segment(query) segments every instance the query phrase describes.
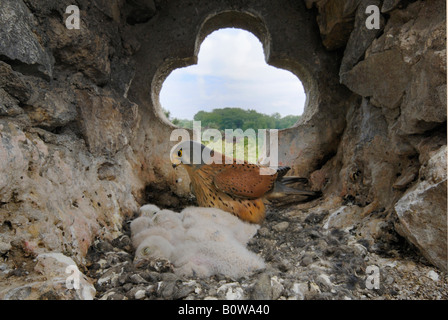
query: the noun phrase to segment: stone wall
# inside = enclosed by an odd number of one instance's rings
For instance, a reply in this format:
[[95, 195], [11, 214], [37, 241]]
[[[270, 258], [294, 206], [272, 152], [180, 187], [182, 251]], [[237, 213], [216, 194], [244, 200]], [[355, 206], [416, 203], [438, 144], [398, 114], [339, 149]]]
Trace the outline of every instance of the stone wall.
[[[443, 270], [447, 270], [446, 229], [446, 10], [444, 1], [406, 1], [372, 0], [381, 10], [381, 29], [365, 29], [365, 1], [312, 0], [300, 1], [250, 1], [80, 0], [2, 0], [0, 9], [0, 255], [16, 250], [32, 257], [49, 251], [62, 252], [80, 264], [95, 238], [113, 238], [126, 218], [148, 199], [146, 194], [163, 193], [170, 203], [188, 195], [188, 178], [184, 175], [181, 183], [169, 164], [170, 136], [173, 126], [162, 115], [158, 97], [162, 83], [173, 69], [196, 63], [200, 44], [207, 34], [222, 27], [240, 27], [253, 32], [262, 42], [268, 64], [292, 71], [302, 80], [307, 94], [306, 111], [298, 124], [279, 133], [279, 163], [293, 167], [292, 173], [310, 178], [311, 188], [324, 191], [323, 201], [335, 208], [349, 202], [360, 208], [341, 225], [357, 224], [371, 242], [381, 241], [393, 229], [416, 246], [429, 261]], [[68, 30], [65, 25], [66, 7], [76, 4], [81, 11], [81, 29]]]
[[[340, 195], [366, 209], [364, 215], [379, 212], [387, 213], [399, 233], [418, 247], [428, 260], [442, 269], [447, 270], [446, 164], [446, 37], [446, 4], [442, 1], [394, 1], [376, 2], [382, 8], [383, 18], [380, 32], [366, 29], [364, 23], [366, 6], [375, 2], [361, 2], [357, 9], [343, 10], [338, 18], [326, 16], [327, 12], [334, 12], [333, 6], [339, 1], [318, 1], [315, 5], [318, 9], [318, 24], [323, 36], [325, 46], [329, 49], [334, 49], [342, 43], [346, 43], [339, 73], [341, 82], [361, 98], [349, 108], [346, 114], [347, 125], [341, 139], [336, 156], [315, 173], [318, 188], [322, 188], [322, 180], [334, 185]], [[348, 28], [342, 24], [351, 24], [354, 30], [342, 40], [343, 33], [333, 31]], [[435, 189], [439, 196], [428, 200]], [[385, 235], [381, 232], [377, 232], [376, 239]], [[434, 245], [438, 247], [436, 255]]]

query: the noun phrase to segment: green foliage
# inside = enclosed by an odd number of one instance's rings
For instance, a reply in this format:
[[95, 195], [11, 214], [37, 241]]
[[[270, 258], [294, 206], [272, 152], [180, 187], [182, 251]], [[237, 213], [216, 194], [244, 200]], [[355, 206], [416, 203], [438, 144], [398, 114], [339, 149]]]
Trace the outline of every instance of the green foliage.
[[262, 114], [254, 110], [246, 110], [238, 108], [223, 108], [221, 109], [215, 109], [211, 112], [201, 111], [194, 116], [194, 120], [201, 121], [202, 128], [215, 128], [220, 130], [241, 128], [243, 130], [251, 128], [255, 130], [262, 129], [282, 129], [290, 127], [296, 123], [300, 116], [294, 116], [290, 115], [283, 118], [278, 112], [271, 115]]
[[[224, 138], [222, 140], [213, 142], [207, 141], [202, 141], [203, 144], [214, 150], [224, 154], [232, 158], [240, 159], [248, 161], [251, 163], [256, 163], [258, 156], [259, 152], [258, 147], [263, 145], [264, 139], [259, 139], [255, 136], [245, 136], [234, 134], [236, 138], [235, 141], [229, 141]], [[242, 146], [243, 150], [242, 153], [239, 153], [241, 149]]]
[[177, 126], [183, 128], [189, 129], [193, 129], [193, 121], [191, 120], [183, 119], [179, 119], [175, 118], [171, 120], [172, 123]]
[[170, 111], [166, 110], [167, 109], [162, 108], [162, 110], [164, 114], [167, 119], [170, 119], [170, 113], [171, 115]]
[[[202, 130], [211, 129], [219, 129], [222, 133], [222, 140], [214, 141], [202, 141], [203, 144], [207, 145], [211, 148], [232, 157], [240, 158], [254, 163], [258, 158], [259, 146], [263, 146], [265, 142], [262, 136], [257, 135], [258, 129], [282, 129], [291, 127], [297, 122], [300, 116], [289, 115], [282, 118], [280, 114], [276, 112], [271, 115], [262, 114], [254, 110], [246, 110], [239, 108], [224, 108], [220, 109], [214, 109], [210, 112], [202, 111], [198, 112], [194, 117], [194, 121], [201, 121], [201, 126]], [[193, 120], [170, 118], [170, 114], [168, 110], [163, 110], [168, 119], [175, 125], [182, 128], [193, 129]], [[227, 137], [231, 140], [225, 140], [225, 129], [234, 129], [233, 133], [234, 139]], [[237, 148], [244, 148], [244, 155], [235, 152]], [[254, 136], [245, 136], [250, 133], [246, 129], [253, 129]]]
[[[262, 114], [254, 110], [246, 110], [239, 108], [222, 108], [220, 109], [214, 109], [210, 112], [204, 111], [200, 111], [194, 115], [194, 121], [201, 121], [201, 125], [203, 129], [212, 128], [220, 130], [231, 129], [236, 129], [240, 128], [244, 131], [250, 128], [255, 130], [262, 129], [282, 129], [291, 127], [297, 122], [300, 116], [289, 115], [282, 118], [278, 112], [271, 115]], [[171, 119], [172, 123], [180, 127], [188, 128], [192, 128], [192, 121], [173, 118], [175, 119]]]

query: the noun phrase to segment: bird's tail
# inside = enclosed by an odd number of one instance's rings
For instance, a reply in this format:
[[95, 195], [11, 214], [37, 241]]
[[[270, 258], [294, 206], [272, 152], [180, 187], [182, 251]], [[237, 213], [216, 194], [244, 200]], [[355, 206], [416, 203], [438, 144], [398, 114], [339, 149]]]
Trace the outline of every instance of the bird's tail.
[[280, 180], [281, 183], [285, 185], [288, 185], [296, 183], [308, 183], [308, 179], [306, 178], [299, 177], [295, 176], [290, 176], [286, 177], [282, 177]]
[[311, 191], [294, 188], [289, 187], [281, 182], [282, 181], [277, 181], [274, 186], [274, 187], [269, 196], [273, 198], [275, 198], [285, 196], [293, 196], [297, 195], [307, 197], [317, 197], [321, 195], [321, 192]]
[[304, 190], [304, 185], [308, 184], [308, 179], [300, 177], [294, 176], [290, 176], [286, 177], [284, 176], [290, 168], [288, 167], [279, 167], [277, 171], [278, 173], [277, 181], [276, 181], [272, 190], [267, 196], [266, 198], [272, 203], [279, 206], [292, 204], [297, 203], [310, 201], [319, 197], [323, 194], [319, 191], [314, 191]]
[[303, 183], [307, 183], [308, 181], [308, 179], [300, 177], [294, 176], [285, 176], [286, 174], [290, 169], [290, 167], [286, 166], [282, 166], [277, 168], [277, 181], [281, 181], [284, 184], [290, 184], [299, 182]]

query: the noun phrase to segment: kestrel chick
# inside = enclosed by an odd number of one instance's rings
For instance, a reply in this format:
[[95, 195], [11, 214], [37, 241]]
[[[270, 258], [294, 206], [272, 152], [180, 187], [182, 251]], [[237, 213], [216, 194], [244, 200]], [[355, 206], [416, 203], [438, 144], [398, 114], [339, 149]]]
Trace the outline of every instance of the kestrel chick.
[[[196, 197], [199, 207], [215, 207], [231, 213], [248, 222], [261, 224], [265, 217], [265, 206], [262, 198], [277, 198], [283, 196], [301, 196], [304, 200], [319, 195], [315, 192], [298, 190], [285, 186], [302, 178], [284, 176], [290, 168], [286, 167], [280, 167], [276, 170], [247, 162], [241, 163], [222, 154], [214, 151], [195, 141], [182, 141], [171, 149], [170, 159], [174, 168], [180, 165], [186, 169], [191, 181], [191, 189]], [[268, 175], [259, 173], [262, 168], [266, 170], [271, 170]]]
[[140, 261], [148, 259], [156, 259], [158, 258], [170, 260], [172, 254], [174, 250], [174, 247], [168, 240], [161, 236], [154, 235], [149, 236], [140, 243], [136, 250], [134, 259], [134, 263], [138, 264]]

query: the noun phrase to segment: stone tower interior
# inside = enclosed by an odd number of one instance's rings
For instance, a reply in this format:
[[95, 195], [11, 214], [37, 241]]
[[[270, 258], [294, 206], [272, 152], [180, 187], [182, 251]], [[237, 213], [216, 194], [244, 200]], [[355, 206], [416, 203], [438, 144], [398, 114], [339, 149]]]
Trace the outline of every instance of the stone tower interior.
[[[159, 99], [163, 82], [173, 70], [197, 63], [199, 47], [207, 35], [222, 28], [241, 28], [254, 34], [262, 43], [266, 61], [269, 65], [290, 71], [302, 81], [307, 97], [304, 113], [295, 125], [278, 133], [278, 164], [292, 167], [290, 174], [308, 178], [307, 189], [323, 192], [321, 197], [310, 202], [290, 205], [268, 213], [266, 231], [286, 219], [290, 227], [277, 233], [290, 235], [298, 265], [306, 267], [320, 259], [305, 250], [305, 244], [293, 237], [321, 237], [333, 251], [339, 247], [328, 240], [338, 231], [352, 236], [352, 254], [362, 246], [368, 253], [392, 259], [397, 251], [412, 250], [417, 268], [431, 268], [444, 275], [437, 284], [446, 299], [448, 290], [447, 273], [446, 106], [446, 2], [439, 0], [418, 1], [408, 0], [306, 0], [302, 1], [234, 0], [1, 0], [0, 9], [0, 255], [0, 298], [36, 299], [51, 295], [66, 299], [80, 293], [59, 291], [46, 271], [49, 267], [37, 257], [56, 252], [71, 258], [82, 271], [91, 267], [91, 251], [98, 241], [110, 241], [122, 237], [128, 222], [143, 204], [152, 203], [161, 207], [178, 210], [191, 203], [188, 175], [181, 170], [173, 170], [168, 154], [176, 142], [169, 139], [175, 127], [163, 114]], [[345, 292], [332, 295], [327, 282], [310, 273], [303, 273], [317, 288], [309, 287], [300, 297], [360, 298]], [[72, 4], [80, 9], [80, 29], [68, 29], [64, 21], [71, 15], [65, 11]], [[379, 28], [367, 29], [366, 7], [372, 5], [379, 8]], [[297, 286], [284, 284], [278, 297], [270, 291], [269, 298], [290, 297]], [[255, 276], [252, 288], [265, 278]], [[275, 259], [270, 264], [285, 273]], [[337, 283], [337, 275], [332, 275], [329, 283]], [[262, 224], [257, 241], [263, 241]], [[399, 253], [400, 262], [411, 259]], [[320, 235], [310, 234], [307, 225]], [[359, 262], [364, 273], [366, 262]], [[390, 292], [385, 289], [376, 296]], [[270, 284], [275, 288], [271, 273]]]

